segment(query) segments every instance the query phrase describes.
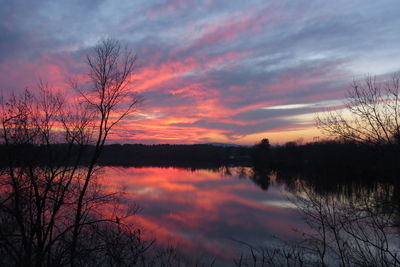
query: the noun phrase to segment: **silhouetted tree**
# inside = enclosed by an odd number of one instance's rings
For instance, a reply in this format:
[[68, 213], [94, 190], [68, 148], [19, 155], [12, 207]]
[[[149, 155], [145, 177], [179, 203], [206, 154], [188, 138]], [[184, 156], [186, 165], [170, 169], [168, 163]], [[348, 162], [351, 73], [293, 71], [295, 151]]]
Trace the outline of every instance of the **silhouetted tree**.
[[380, 184], [373, 189], [366, 188], [353, 184], [355, 191], [350, 194], [343, 192], [317, 192], [313, 185], [301, 179], [296, 179], [291, 189], [293, 194], [290, 198], [297, 210], [308, 227], [293, 230], [298, 233], [297, 238], [292, 238], [286, 242], [278, 239], [270, 245], [256, 246], [242, 242], [249, 252], [242, 254], [234, 263], [238, 266], [353, 266], [400, 266], [398, 224], [399, 218], [397, 206], [392, 203], [393, 186]]
[[345, 112], [337, 111], [328, 112], [324, 117], [317, 117], [316, 121], [319, 128], [329, 135], [348, 141], [372, 144], [389, 144], [398, 143], [400, 134], [400, 73], [393, 75], [391, 80], [385, 83], [379, 83], [375, 78], [367, 77], [363, 83], [355, 80], [348, 93], [347, 100], [345, 104]]
[[[129, 82], [134, 68], [135, 56], [128, 50], [122, 51], [117, 41], [105, 40], [95, 47], [92, 55], [88, 56], [88, 64], [90, 71], [91, 85], [75, 86], [79, 91], [83, 102], [68, 104], [61, 94], [57, 94], [45, 83], [39, 82], [39, 94], [34, 94], [27, 90], [20, 96], [12, 95], [9, 99], [2, 102], [0, 115], [2, 148], [4, 157], [0, 173], [0, 266], [40, 266], [89, 265], [93, 266], [108, 265], [131, 265], [138, 260], [138, 256], [144, 247], [140, 239], [140, 233], [128, 227], [123, 223], [124, 213], [111, 208], [119, 203], [116, 194], [105, 193], [96, 181], [96, 164], [105, 142], [111, 130], [119, 121], [132, 112], [141, 99], [130, 93]], [[83, 165], [83, 158], [89, 158], [88, 164]], [[94, 149], [87, 149], [94, 139]], [[129, 257], [124, 258], [124, 253], [130, 249]], [[109, 208], [107, 217], [101, 211]], [[111, 244], [119, 240], [118, 246]], [[128, 214], [132, 210], [124, 209]]]
[[269, 139], [265, 138], [261, 140], [261, 142], [253, 146], [252, 150], [252, 154], [253, 162], [255, 165], [265, 165], [268, 163], [270, 152], [271, 147], [269, 141]]
[[95, 165], [99, 157], [111, 129], [122, 119], [127, 115], [133, 112], [141, 98], [132, 92], [131, 88], [129, 87], [133, 73], [136, 59], [135, 54], [128, 48], [122, 48], [118, 41], [108, 39], [100, 42], [94, 49], [92, 54], [87, 57], [87, 62], [90, 70], [89, 75], [91, 82], [90, 86], [85, 86], [79, 87], [76, 83], [75, 86], [83, 97], [88, 106], [94, 110], [97, 121], [96, 141], [94, 151], [87, 170], [77, 203], [72, 243], [71, 246], [71, 265], [74, 266], [74, 258], [79, 234], [81, 227], [81, 221], [84, 214], [84, 199], [88, 187], [95, 170]]
[[265, 139], [262, 139], [259, 145], [265, 150], [269, 150], [270, 148], [270, 143], [268, 138], [263, 138]]

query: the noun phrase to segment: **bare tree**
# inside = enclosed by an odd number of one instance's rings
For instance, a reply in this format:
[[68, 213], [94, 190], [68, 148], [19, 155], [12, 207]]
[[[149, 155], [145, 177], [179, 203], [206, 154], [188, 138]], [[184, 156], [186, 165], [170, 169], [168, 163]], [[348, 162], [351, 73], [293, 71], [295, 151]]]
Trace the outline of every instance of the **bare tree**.
[[376, 78], [368, 77], [362, 82], [354, 81], [352, 86], [348, 93], [344, 111], [330, 111], [322, 117], [317, 117], [316, 121], [318, 127], [324, 132], [334, 137], [348, 141], [352, 141], [371, 144], [387, 144], [400, 143], [400, 73], [393, 75], [390, 81], [383, 83], [378, 82]]
[[[83, 101], [70, 104], [45, 83], [39, 82], [39, 94], [34, 94], [27, 90], [21, 95], [12, 95], [9, 99], [2, 101], [0, 119], [1, 126], [0, 205], [0, 266], [56, 266], [92, 264], [98, 266], [106, 262], [122, 266], [132, 265], [138, 260], [138, 256], [145, 248], [140, 239], [140, 232], [125, 225], [122, 220], [126, 213], [110, 208], [107, 217], [100, 210], [120, 204], [118, 195], [103, 192], [101, 185], [96, 182], [96, 163], [112, 128], [126, 116], [134, 111], [141, 98], [131, 92], [130, 83], [134, 68], [135, 56], [130, 50], [121, 48], [118, 42], [113, 40], [104, 40], [95, 47], [92, 54], [88, 58], [90, 84], [74, 85]], [[119, 247], [110, 245], [118, 239]], [[127, 214], [131, 214], [132, 210], [125, 210]], [[94, 140], [93, 147], [87, 147]], [[123, 257], [129, 251], [129, 257]]]
[[360, 194], [351, 195], [339, 195], [328, 193], [318, 193], [312, 185], [303, 180], [298, 179], [292, 191], [293, 195], [290, 199], [308, 227], [294, 230], [300, 235], [288, 241], [278, 240], [267, 246], [261, 246], [257, 247], [240, 241], [247, 248], [249, 252], [241, 255], [235, 262], [236, 266], [353, 266], [400, 266], [400, 257], [398, 223], [398, 207], [397, 202], [393, 204], [395, 188], [391, 185], [380, 184], [373, 190], [362, 188], [358, 188]]
[[84, 202], [84, 198], [92, 176], [95, 169], [94, 168], [109, 134], [111, 129], [128, 114], [132, 113], [137, 105], [142, 100], [139, 96], [133, 93], [129, 87], [133, 73], [136, 59], [135, 55], [131, 50], [122, 48], [118, 41], [109, 39], [101, 41], [94, 49], [93, 54], [87, 57], [87, 62], [90, 70], [89, 75], [91, 83], [90, 87], [79, 87], [75, 84], [76, 88], [89, 106], [95, 110], [97, 122], [97, 134], [94, 152], [90, 161], [84, 182], [78, 200], [77, 205], [72, 243], [71, 248], [71, 265], [74, 266], [74, 261], [79, 232], [81, 228], [81, 222], [83, 214]]
[[321, 195], [304, 182], [299, 182], [299, 191], [295, 193], [294, 203], [312, 231], [302, 232], [302, 238], [303, 252], [313, 254], [320, 266], [338, 265], [343, 266], [400, 266], [398, 242], [399, 240], [397, 218], [398, 214], [397, 205], [391, 202], [393, 191], [393, 186], [379, 185], [372, 195], [364, 192], [363, 197], [355, 197], [348, 199], [328, 194]]
[[[46, 84], [39, 83], [40, 94], [36, 96], [27, 90], [20, 96], [11, 96], [9, 100], [3, 103], [1, 117], [2, 153], [4, 157], [1, 176], [1, 219], [15, 226], [11, 229], [2, 227], [0, 235], [3, 242], [1, 249], [7, 251], [3, 264], [7, 265], [13, 262], [17, 265], [31, 266], [35, 265], [40, 266], [44, 261], [45, 255], [49, 255], [54, 248], [70, 227], [64, 227], [60, 225], [60, 221], [66, 222], [62, 217], [70, 212], [70, 205], [66, 204], [66, 199], [72, 202], [77, 191], [76, 182], [82, 174], [79, 168], [84, 146], [89, 137], [85, 127], [90, 118], [83, 116], [75, 116], [75, 120], [68, 122], [63, 119], [63, 114], [67, 109], [65, 102], [60, 95], [53, 93]], [[62, 153], [55, 143], [64, 143]], [[64, 131], [57, 131], [56, 128], [64, 126]]]

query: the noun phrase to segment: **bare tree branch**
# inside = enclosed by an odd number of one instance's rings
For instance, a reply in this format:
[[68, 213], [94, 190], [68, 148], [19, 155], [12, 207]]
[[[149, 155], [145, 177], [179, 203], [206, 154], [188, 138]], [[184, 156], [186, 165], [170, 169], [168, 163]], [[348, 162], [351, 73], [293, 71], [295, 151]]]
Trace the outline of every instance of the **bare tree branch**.
[[344, 140], [372, 144], [387, 144], [400, 143], [400, 114], [399, 109], [400, 101], [399, 96], [400, 72], [393, 75], [391, 81], [384, 83], [380, 83], [374, 78], [369, 76], [362, 82], [354, 81], [352, 86], [347, 95], [347, 99], [345, 113], [336, 110], [327, 112], [324, 116], [316, 118], [316, 123], [319, 129], [331, 136]]

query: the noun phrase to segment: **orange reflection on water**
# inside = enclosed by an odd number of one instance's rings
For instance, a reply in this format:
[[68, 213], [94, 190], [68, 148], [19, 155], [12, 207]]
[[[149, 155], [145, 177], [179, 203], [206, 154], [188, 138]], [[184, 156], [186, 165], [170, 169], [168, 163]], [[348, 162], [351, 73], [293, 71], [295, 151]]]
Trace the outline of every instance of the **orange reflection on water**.
[[132, 218], [140, 226], [145, 237], [150, 239], [155, 238], [158, 244], [166, 246], [172, 244], [186, 253], [191, 254], [207, 253], [223, 259], [231, 259], [236, 255], [238, 243], [232, 240], [237, 240], [256, 245], [267, 244], [272, 236], [286, 237], [291, 235], [294, 219], [294, 211], [288, 204], [287, 196], [283, 193], [283, 187], [272, 183], [268, 191], [263, 191], [248, 179], [239, 179], [237, 168], [230, 168], [231, 176], [222, 171], [198, 170], [194, 171], [174, 168], [125, 168], [105, 167], [104, 179], [107, 187], [119, 190], [124, 189], [131, 200], [140, 206], [142, 210]]

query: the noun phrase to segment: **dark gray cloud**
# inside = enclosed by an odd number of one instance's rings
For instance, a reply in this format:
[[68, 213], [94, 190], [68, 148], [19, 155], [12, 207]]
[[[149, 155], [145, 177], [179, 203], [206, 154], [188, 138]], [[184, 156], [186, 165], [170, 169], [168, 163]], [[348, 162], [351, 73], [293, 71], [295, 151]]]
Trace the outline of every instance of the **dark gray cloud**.
[[186, 127], [192, 128], [193, 127], [199, 127], [212, 130], [223, 129], [227, 131], [228, 136], [242, 135], [246, 135], [254, 133], [259, 133], [264, 132], [270, 130], [276, 130], [284, 126], [291, 125], [296, 121], [288, 119], [265, 119], [268, 117], [263, 117], [264, 121], [257, 123], [250, 123], [246, 125], [237, 125], [239, 124], [221, 122], [208, 120], [200, 120], [193, 123], [181, 123], [173, 124], [173, 126]]

